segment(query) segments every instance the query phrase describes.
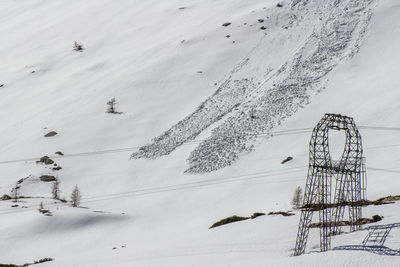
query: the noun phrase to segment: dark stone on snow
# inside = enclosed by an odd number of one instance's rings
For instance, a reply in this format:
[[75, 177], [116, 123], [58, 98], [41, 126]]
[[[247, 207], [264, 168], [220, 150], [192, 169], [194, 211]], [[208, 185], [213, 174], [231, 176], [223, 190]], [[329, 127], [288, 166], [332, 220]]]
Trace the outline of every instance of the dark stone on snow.
[[48, 182], [55, 181], [56, 179], [56, 177], [51, 175], [42, 175], [40, 178], [41, 181]]

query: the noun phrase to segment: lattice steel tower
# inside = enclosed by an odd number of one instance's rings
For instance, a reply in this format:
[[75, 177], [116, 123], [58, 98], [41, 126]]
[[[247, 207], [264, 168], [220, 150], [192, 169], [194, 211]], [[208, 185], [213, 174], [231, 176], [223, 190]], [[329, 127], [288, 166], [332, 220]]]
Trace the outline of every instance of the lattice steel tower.
[[[309, 148], [309, 167], [297, 237], [294, 254], [295, 256], [303, 254], [305, 250], [310, 226], [312, 219], [313, 211], [319, 211], [320, 233], [320, 248], [322, 252], [330, 249], [331, 241], [331, 236], [340, 233], [341, 227], [340, 223], [343, 219], [345, 206], [349, 206], [349, 211], [350, 231], [355, 231], [360, 229], [360, 221], [362, 217], [361, 210], [362, 200], [365, 200], [366, 179], [361, 137], [357, 128], [352, 118], [336, 114], [325, 114], [313, 130]], [[329, 152], [328, 137], [329, 130], [344, 130], [346, 137], [344, 150], [340, 159], [336, 161], [332, 160]], [[336, 183], [333, 197], [331, 194], [332, 182]]]

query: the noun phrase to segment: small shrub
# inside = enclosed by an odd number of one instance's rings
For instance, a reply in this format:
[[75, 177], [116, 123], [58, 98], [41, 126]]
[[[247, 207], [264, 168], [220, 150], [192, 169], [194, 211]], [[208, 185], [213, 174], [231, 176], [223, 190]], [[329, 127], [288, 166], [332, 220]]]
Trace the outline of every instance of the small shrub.
[[41, 202], [39, 206], [39, 207], [38, 211], [43, 214], [47, 216], [52, 216], [52, 212], [51, 214], [50, 210], [46, 209], [44, 206], [43, 202]]
[[76, 41], [75, 41], [73, 46], [73, 50], [76, 51], [82, 52], [84, 49], [83, 45], [79, 43]]

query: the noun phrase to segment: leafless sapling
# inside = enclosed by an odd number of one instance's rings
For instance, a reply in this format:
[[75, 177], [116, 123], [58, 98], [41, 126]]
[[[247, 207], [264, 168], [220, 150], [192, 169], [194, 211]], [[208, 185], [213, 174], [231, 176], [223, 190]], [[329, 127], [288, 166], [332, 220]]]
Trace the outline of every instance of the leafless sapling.
[[117, 103], [115, 97], [112, 98], [112, 99], [107, 102], [107, 104], [109, 107], [107, 109], [107, 113], [114, 113], [112, 114], [116, 113], [115, 107]]
[[40, 202], [39, 209], [38, 208], [39, 212], [43, 212], [44, 209], [45, 211], [43, 202]]
[[78, 207], [80, 204], [81, 198], [81, 194], [79, 189], [77, 185], [76, 185], [72, 192], [71, 197], [72, 206], [74, 207]]
[[19, 189], [20, 187], [17, 181], [15, 188], [14, 186], [12, 193], [13, 191], [13, 200], [14, 202], [18, 202], [19, 194]]
[[52, 195], [54, 199], [59, 199], [60, 197], [60, 182], [58, 178], [56, 178], [54, 182], [53, 180], [52, 189]]

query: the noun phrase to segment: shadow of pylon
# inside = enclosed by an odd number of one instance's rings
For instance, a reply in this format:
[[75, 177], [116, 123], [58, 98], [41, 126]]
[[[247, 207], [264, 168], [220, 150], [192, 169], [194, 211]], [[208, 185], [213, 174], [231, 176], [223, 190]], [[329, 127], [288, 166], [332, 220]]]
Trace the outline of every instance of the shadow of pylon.
[[336, 247], [332, 250], [350, 250], [363, 251], [367, 251], [376, 254], [390, 256], [400, 256], [400, 250], [396, 250], [389, 248], [385, 246], [372, 246], [354, 245], [350, 245], [346, 246], [342, 246]]
[[363, 230], [368, 230], [368, 233], [364, 240], [363, 239], [362, 245], [351, 245], [335, 247], [333, 250], [349, 250], [366, 251], [377, 254], [381, 255], [394, 256], [400, 256], [400, 249], [397, 250], [386, 247], [384, 244], [388, 235], [390, 231], [394, 228], [400, 227], [400, 223], [396, 223], [392, 224], [371, 226]]

